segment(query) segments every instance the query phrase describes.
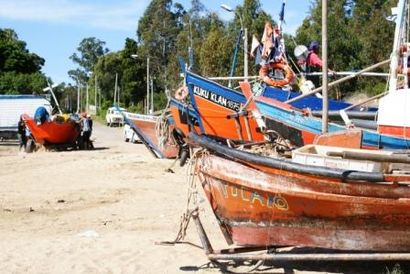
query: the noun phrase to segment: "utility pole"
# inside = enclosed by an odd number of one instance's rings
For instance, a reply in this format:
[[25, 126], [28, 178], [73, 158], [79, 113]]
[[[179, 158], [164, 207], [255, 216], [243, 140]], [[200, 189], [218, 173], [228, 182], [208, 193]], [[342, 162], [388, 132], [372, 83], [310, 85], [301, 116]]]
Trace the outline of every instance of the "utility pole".
[[95, 111], [96, 113], [94, 114], [97, 114], [97, 77], [95, 74], [95, 99], [94, 97], [95, 101], [94, 99], [95, 107]]
[[244, 28], [244, 38], [243, 36], [244, 42], [244, 76], [246, 83], [248, 80], [248, 32], [247, 28]]
[[86, 87], [86, 111], [88, 114], [89, 110], [89, 86], [87, 82]]
[[116, 104], [117, 90], [118, 73], [116, 73], [115, 82], [114, 97], [114, 103], [113, 103], [115, 107]]
[[322, 112], [323, 110], [322, 123], [322, 133], [328, 133], [328, 50], [327, 27], [327, 14], [328, 16], [327, 7], [327, 0], [322, 0], [322, 56], [323, 60], [322, 75], [322, 83], [323, 89], [322, 93], [323, 97], [323, 107]]
[[79, 88], [79, 84], [77, 81], [77, 105], [76, 112], [79, 113], [79, 102], [80, 98], [78, 97], [80, 97], [79, 95], [80, 91]]
[[121, 87], [117, 87], [117, 102], [118, 108], [120, 105], [120, 95]]
[[[238, 39], [242, 38], [244, 42], [244, 77], [245, 81], [248, 81], [248, 43], [247, 36], [248, 36], [247, 32], [247, 28], [244, 28], [243, 18], [241, 13], [238, 13], [233, 9], [229, 6], [225, 4], [221, 4], [221, 8], [227, 11], [238, 15], [240, 22], [241, 27], [240, 34], [243, 37], [238, 37], [237, 43], [234, 54], [230, 75], [230, 77], [233, 77], [233, 73], [236, 65], [237, 51], [239, 47], [240, 40]], [[229, 80], [228, 87], [232, 87], [232, 82], [230, 78]]]
[[151, 99], [150, 114], [153, 114], [154, 108], [154, 103], [153, 96], [154, 98], [153, 93], [154, 95], [153, 90], [153, 80], [151, 77]]
[[149, 77], [150, 70], [149, 65], [150, 67], [150, 60], [148, 56], [147, 59], [147, 96], [146, 100], [147, 104], [146, 110], [146, 114], [148, 114], [150, 109], [149, 107], [150, 103], [150, 75]]

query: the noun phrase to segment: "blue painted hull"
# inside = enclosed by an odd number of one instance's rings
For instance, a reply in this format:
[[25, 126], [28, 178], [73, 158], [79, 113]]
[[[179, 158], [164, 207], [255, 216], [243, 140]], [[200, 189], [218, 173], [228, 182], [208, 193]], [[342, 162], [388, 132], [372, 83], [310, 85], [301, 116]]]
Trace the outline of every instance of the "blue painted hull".
[[[282, 124], [291, 129], [302, 132], [307, 132], [316, 135], [321, 135], [322, 119], [304, 115], [300, 112], [287, 110], [275, 105], [256, 100], [256, 105], [264, 117], [268, 120], [275, 121], [276, 124]], [[362, 146], [371, 148], [391, 150], [400, 149], [410, 149], [410, 141], [409, 139], [392, 136], [381, 134], [373, 130], [363, 129]], [[331, 133], [345, 130], [345, 127], [334, 123], [329, 123], [328, 131]], [[297, 145], [300, 146], [307, 144], [303, 138], [300, 140], [292, 140], [292, 136], [286, 136]], [[283, 134], [283, 130], [273, 129], [278, 131]]]
[[[305, 133], [316, 135], [321, 135], [322, 119], [308, 116], [296, 110], [291, 110], [280, 107], [280, 104], [268, 103], [255, 100], [256, 104], [262, 115], [266, 120], [268, 128], [276, 131], [299, 147], [312, 142], [303, 137]], [[245, 104], [247, 100], [243, 94], [232, 89], [228, 88], [208, 79], [187, 71], [186, 74], [186, 82], [189, 92], [192, 108], [190, 112], [190, 116], [194, 117], [203, 134], [204, 132], [203, 121], [195, 100], [196, 95], [201, 97], [221, 106], [220, 102], [224, 100], [230, 103], [230, 107], [226, 106], [226, 108], [233, 112], [239, 110], [240, 106]], [[368, 130], [364, 129], [362, 144], [365, 147], [370, 147], [378, 149], [406, 149], [410, 148], [410, 142], [408, 139], [380, 134], [373, 130]], [[295, 107], [307, 107], [318, 110], [322, 107], [321, 99], [311, 96], [299, 102]], [[279, 99], [279, 101], [286, 101], [289, 92], [272, 88], [268, 88], [264, 91], [268, 98]], [[343, 131], [346, 127], [333, 123], [329, 123], [329, 132]], [[330, 104], [335, 108], [332, 110], [342, 109], [350, 105], [343, 102], [334, 102]], [[298, 94], [294, 92], [289, 96], [293, 97]], [[181, 103], [178, 107], [183, 112]], [[307, 105], [310, 101], [313, 105]]]

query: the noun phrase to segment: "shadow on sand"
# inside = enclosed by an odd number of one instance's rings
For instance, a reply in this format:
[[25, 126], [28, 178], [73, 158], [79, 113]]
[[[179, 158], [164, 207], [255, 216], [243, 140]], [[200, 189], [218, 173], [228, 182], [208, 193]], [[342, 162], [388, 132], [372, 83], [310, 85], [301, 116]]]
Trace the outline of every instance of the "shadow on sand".
[[[210, 262], [200, 266], [184, 266], [180, 267], [180, 270], [187, 273], [206, 269], [213, 270], [218, 270], [222, 273], [255, 273], [290, 274], [303, 272], [324, 273], [364, 274], [401, 274], [410, 273], [410, 262], [371, 262], [367, 261], [363, 262], [358, 261], [354, 262], [342, 262], [311, 262], [289, 263], [275, 263], [275, 264], [252, 262], [246, 262], [239, 264], [231, 262], [222, 262], [212, 263]], [[255, 267], [257, 263], [259, 267]]]

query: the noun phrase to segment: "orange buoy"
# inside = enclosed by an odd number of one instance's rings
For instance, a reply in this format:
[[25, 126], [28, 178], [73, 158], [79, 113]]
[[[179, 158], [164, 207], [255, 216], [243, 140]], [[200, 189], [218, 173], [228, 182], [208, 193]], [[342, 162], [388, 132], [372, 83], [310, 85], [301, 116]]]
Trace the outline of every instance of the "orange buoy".
[[[291, 83], [294, 79], [295, 75], [291, 68], [287, 64], [281, 63], [270, 63], [268, 64], [262, 65], [259, 71], [259, 75], [262, 80], [268, 85], [270, 86], [281, 87], [285, 86]], [[285, 75], [285, 79], [273, 79], [268, 76], [270, 69], [275, 70], [279, 69], [283, 71]]]

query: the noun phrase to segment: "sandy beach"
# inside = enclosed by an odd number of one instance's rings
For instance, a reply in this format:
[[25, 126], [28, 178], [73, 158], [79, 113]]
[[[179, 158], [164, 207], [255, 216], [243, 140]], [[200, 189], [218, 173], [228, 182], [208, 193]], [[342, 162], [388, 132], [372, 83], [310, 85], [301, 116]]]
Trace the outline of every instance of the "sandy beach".
[[[96, 150], [56, 152], [40, 151], [31, 154], [19, 153], [17, 146], [9, 142], [0, 145], [0, 245], [3, 249], [0, 255], [1, 269], [9, 273], [180, 273], [184, 267], [199, 266], [207, 263], [207, 258], [201, 249], [188, 245], [162, 246], [155, 242], [174, 240], [178, 231], [180, 218], [185, 209], [187, 192], [186, 181], [186, 170], [176, 165], [173, 169], [175, 173], [165, 172], [174, 161], [155, 159], [142, 144], [125, 143], [122, 139], [122, 128], [110, 128], [96, 124], [94, 132]], [[194, 226], [190, 226], [186, 240], [200, 245]]]
[[[208, 260], [200, 246], [200, 241], [193, 223], [189, 225], [185, 239], [188, 244], [166, 245], [158, 245], [157, 242], [174, 240], [178, 231], [181, 217], [185, 210], [187, 198], [187, 167], [181, 168], [177, 163], [172, 169], [174, 173], [166, 172], [174, 160], [156, 160], [142, 144], [127, 143], [122, 140], [122, 128], [110, 128], [96, 123], [94, 131], [95, 145], [96, 149], [91, 151], [69, 151], [59, 152], [42, 150], [29, 154], [19, 152], [16, 143], [6, 142], [0, 143], [0, 245], [2, 249], [0, 255], [1, 273], [221, 273], [220, 269], [207, 266]], [[214, 246], [220, 248], [226, 247], [217, 225], [216, 221], [209, 209], [208, 202], [202, 198], [198, 201], [201, 207], [201, 218]], [[313, 273], [309, 272], [276, 268], [267, 273]]]

